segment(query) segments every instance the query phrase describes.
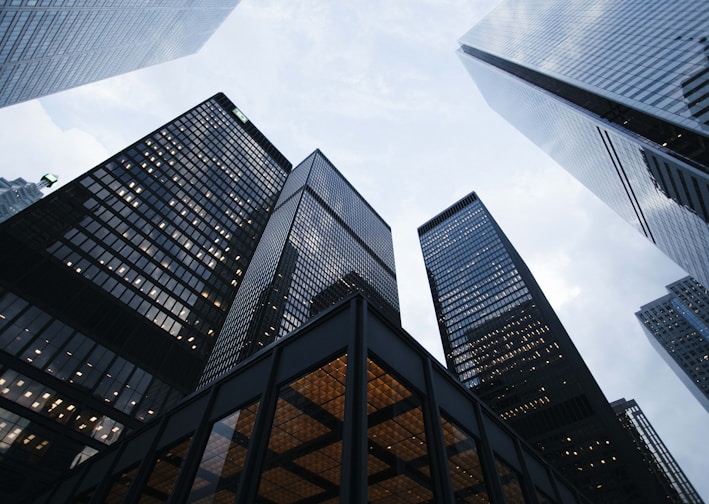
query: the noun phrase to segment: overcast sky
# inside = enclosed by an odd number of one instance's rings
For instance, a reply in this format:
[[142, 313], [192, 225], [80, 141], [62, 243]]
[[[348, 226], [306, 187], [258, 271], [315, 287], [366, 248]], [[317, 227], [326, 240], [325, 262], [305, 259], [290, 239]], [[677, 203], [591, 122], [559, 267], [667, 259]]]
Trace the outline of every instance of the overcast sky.
[[457, 39], [495, 5], [498, 0], [361, 0], [346, 2], [243, 0], [215, 35], [197, 55], [0, 110], [2, 162], [0, 177], [38, 180], [45, 172], [55, 172], [63, 184], [218, 91], [223, 91], [294, 165], [319, 147], [393, 228], [403, 326], [442, 362], [443, 356], [416, 232], [417, 227], [471, 191], [476, 191], [527, 263], [610, 401], [623, 397], [637, 401], [703, 498], [709, 501], [706, 450], [696, 448], [709, 440], [709, 422], [703, 409], [651, 347], [634, 315], [640, 306], [666, 293], [663, 286], [684, 276], [682, 271], [508, 124], [490, 111], [456, 55]]

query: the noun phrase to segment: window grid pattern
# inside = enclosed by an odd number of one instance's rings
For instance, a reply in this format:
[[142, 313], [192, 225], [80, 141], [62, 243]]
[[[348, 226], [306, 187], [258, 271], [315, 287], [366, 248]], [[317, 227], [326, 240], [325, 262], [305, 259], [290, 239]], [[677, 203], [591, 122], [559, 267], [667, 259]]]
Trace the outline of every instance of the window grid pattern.
[[205, 0], [196, 5], [188, 0], [156, 0], [148, 5], [139, 0], [0, 0], [0, 82], [4, 83], [0, 93], [0, 106], [9, 105], [194, 53], [201, 47], [237, 4], [238, 0]]
[[596, 488], [597, 481], [606, 481], [605, 488], [612, 488], [625, 478], [626, 468], [619, 463], [618, 449], [610, 440], [622, 434], [611, 411], [599, 412], [599, 405], [608, 404], [528, 269], [478, 197], [473, 193], [419, 228], [419, 235], [448, 367], [466, 387], [474, 391], [482, 400], [543, 453], [548, 460], [578, 487], [591, 495], [605, 492], [603, 486]]
[[709, 412], [709, 294], [706, 287], [689, 276], [667, 286], [669, 294], [643, 306], [636, 316], [642, 324], [651, 343], [686, 386], [705, 408]]
[[610, 0], [596, 1], [591, 9], [582, 1], [545, 0], [532, 6], [521, 0], [508, 0], [461, 38], [464, 43], [633, 107], [670, 122], [704, 134], [709, 133], [709, 116], [705, 109], [709, 104], [703, 92], [708, 66], [706, 57], [708, 48], [709, 14], [697, 0], [681, 0], [670, 5], [659, 1], [632, 0], [620, 3]]
[[289, 333], [318, 313], [352, 293], [360, 292], [394, 321], [400, 322], [391, 230], [384, 222], [321, 153], [317, 151], [292, 171], [244, 279], [201, 380], [201, 384], [206, 384], [276, 339]]

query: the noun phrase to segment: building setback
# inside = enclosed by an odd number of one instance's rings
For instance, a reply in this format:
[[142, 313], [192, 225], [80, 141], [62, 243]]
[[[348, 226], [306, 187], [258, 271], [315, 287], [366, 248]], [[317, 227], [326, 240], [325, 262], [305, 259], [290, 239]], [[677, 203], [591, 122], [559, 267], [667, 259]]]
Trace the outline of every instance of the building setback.
[[490, 106], [557, 162], [697, 280], [709, 286], [709, 116], [709, 13], [703, 0], [682, 0], [671, 3], [641, 0], [612, 1], [540, 0], [532, 5], [524, 0], [507, 0], [461, 38], [459, 56]]
[[614, 503], [647, 503], [664, 501], [661, 487], [656, 483], [624, 432], [598, 385], [526, 265], [475, 193], [471, 193], [423, 225], [418, 230], [448, 368], [524, 438], [538, 449], [545, 459], [595, 502]]
[[42, 189], [50, 187], [58, 180], [56, 176], [51, 174], [45, 174], [38, 183], [28, 182], [22, 178], [9, 181], [4, 178], [0, 177], [0, 222], [4, 221], [32, 204], [42, 198]]
[[643, 412], [634, 400], [627, 401], [623, 398], [610, 403], [626, 431], [631, 437], [638, 450], [642, 452], [646, 462], [658, 479], [663, 485], [669, 498], [668, 502], [680, 504], [704, 504], [702, 500]]
[[0, 501], [6, 502], [109, 444], [193, 391], [291, 166], [232, 102], [219, 93], [168, 123], [0, 225], [0, 439], [3, 447], [0, 454]]
[[391, 229], [320, 151], [316, 150], [291, 172], [256, 251], [251, 266], [244, 276], [243, 285], [236, 297], [201, 380], [203, 386], [276, 339], [290, 332], [323, 309], [356, 292], [360, 292], [399, 325], [400, 320]]
[[32, 499], [34, 504], [64, 502], [184, 502], [353, 503], [474, 503], [587, 504], [586, 500], [475, 396], [469, 393], [426, 351], [386, 315], [374, 309], [361, 295], [357, 295], [322, 313], [185, 400], [168, 414], [61, 478], [50, 490]]
[[686, 277], [667, 286], [669, 294], [643, 306], [636, 314], [643, 327], [650, 342], [660, 355], [705, 409], [709, 412], [709, 290], [691, 277]]
[[4, 2], [0, 12], [0, 107], [32, 99], [191, 54], [199, 50], [234, 8], [239, 0], [155, 0], [148, 2], [141, 0], [71, 0], [43, 0], [20, 2]]

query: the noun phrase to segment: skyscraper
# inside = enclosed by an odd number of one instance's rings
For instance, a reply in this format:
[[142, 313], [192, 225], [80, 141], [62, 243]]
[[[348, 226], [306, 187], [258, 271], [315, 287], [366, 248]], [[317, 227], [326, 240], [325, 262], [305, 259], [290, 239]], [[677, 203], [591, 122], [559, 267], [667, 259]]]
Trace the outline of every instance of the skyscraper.
[[709, 290], [691, 277], [686, 277], [667, 286], [670, 293], [642, 307], [635, 315], [641, 322], [651, 344], [705, 409], [709, 412]]
[[11, 495], [47, 479], [116, 440], [124, 431], [133, 430], [193, 390], [291, 166], [235, 105], [220, 93], [168, 123], [0, 225], [0, 475], [0, 500], [7, 501]]
[[354, 292], [361, 292], [395, 323], [400, 324], [399, 309], [391, 229], [320, 151], [316, 150], [291, 172], [244, 278], [201, 380], [202, 385], [208, 383], [263, 347], [298, 327], [321, 310]]
[[83, 0], [44, 0], [21, 2], [3, 2], [0, 11], [0, 106], [5, 106], [53, 93], [194, 53], [199, 50], [240, 0], [158, 0], [147, 2], [140, 0], [105, 0], [98, 2]]
[[663, 502], [661, 488], [653, 479], [621, 427], [603, 394], [528, 268], [475, 193], [471, 193], [421, 226], [418, 230], [448, 368], [528, 441], [537, 447], [544, 457], [582, 491], [597, 502]]
[[42, 198], [42, 188], [51, 187], [58, 180], [56, 176], [51, 174], [45, 174], [38, 183], [28, 182], [21, 177], [10, 182], [4, 178], [0, 177], [0, 222], [4, 221], [25, 208]]
[[634, 400], [627, 401], [623, 398], [610, 403], [626, 431], [632, 438], [636, 447], [643, 455], [647, 464], [653, 471], [662, 483], [670, 497], [669, 502], [680, 504], [703, 504], [702, 500], [643, 412]]
[[695, 278], [709, 286], [709, 152], [709, 41], [709, 13], [703, 0], [682, 0], [671, 4], [658, 1], [629, 0], [623, 1], [542, 0], [531, 4], [523, 0], [507, 0], [460, 39], [459, 56], [490, 106], [530, 139]]

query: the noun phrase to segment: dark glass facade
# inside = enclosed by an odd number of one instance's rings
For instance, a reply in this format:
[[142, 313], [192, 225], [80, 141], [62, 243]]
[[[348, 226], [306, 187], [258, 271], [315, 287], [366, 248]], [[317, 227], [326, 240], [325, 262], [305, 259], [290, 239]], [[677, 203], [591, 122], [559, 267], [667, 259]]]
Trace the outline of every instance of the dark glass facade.
[[490, 106], [542, 149], [683, 268], [706, 285], [709, 281], [709, 149], [709, 65], [707, 61], [707, 34], [709, 30], [709, 14], [700, 0], [685, 0], [668, 5], [658, 1], [594, 2], [543, 0], [531, 6], [522, 0], [507, 0], [461, 38], [459, 56]]
[[140, 0], [0, 0], [0, 103], [1, 107], [53, 93], [194, 53], [202, 46], [235, 7], [239, 0], [155, 0], [148, 2]]
[[178, 401], [194, 388], [289, 171], [290, 164], [225, 96], [220, 93], [180, 116], [0, 225], [0, 440], [0, 466], [3, 477], [2, 499], [79, 462]]
[[391, 229], [320, 151], [316, 150], [294, 169], [290, 174], [238, 293], [201, 380], [201, 384], [206, 384], [276, 339], [292, 331], [320, 311], [354, 292], [362, 292], [397, 324], [400, 320]]
[[657, 480], [664, 486], [669, 502], [680, 504], [703, 504], [703, 501], [685, 475], [635, 400], [627, 400], [623, 398], [613, 402], [611, 404], [625, 430], [629, 434], [638, 450], [642, 453], [647, 465], [651, 468]]
[[667, 286], [669, 294], [643, 306], [636, 314], [643, 327], [650, 342], [670, 367], [705, 409], [709, 412], [709, 292], [706, 287], [689, 276]]
[[473, 391], [523, 437], [539, 449], [544, 458], [596, 502], [663, 502], [661, 490], [654, 481], [625, 435], [607, 401], [553, 310], [523, 261], [475, 193], [471, 193], [419, 228], [419, 235], [448, 367], [468, 389]]
[[33, 503], [78, 502], [122, 502], [253, 503], [489, 503], [572, 504], [588, 502], [491, 411], [466, 390], [411, 337], [358, 295], [329, 309], [187, 399], [158, 422], [151, 423], [122, 442], [61, 478], [53, 488], [34, 499]]

